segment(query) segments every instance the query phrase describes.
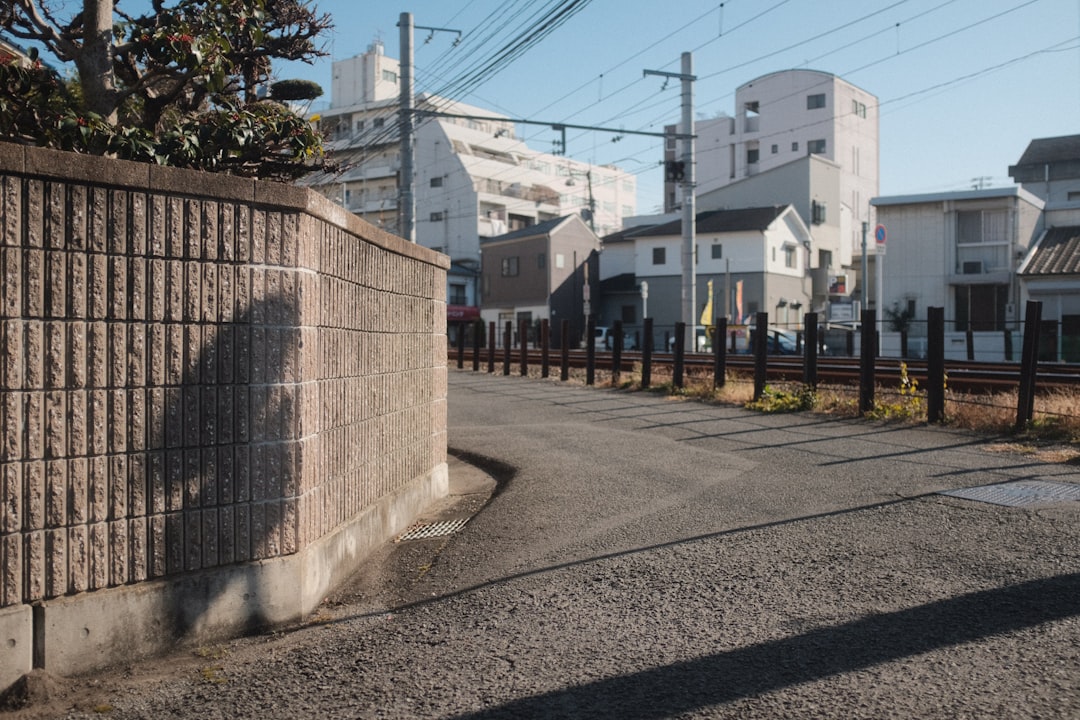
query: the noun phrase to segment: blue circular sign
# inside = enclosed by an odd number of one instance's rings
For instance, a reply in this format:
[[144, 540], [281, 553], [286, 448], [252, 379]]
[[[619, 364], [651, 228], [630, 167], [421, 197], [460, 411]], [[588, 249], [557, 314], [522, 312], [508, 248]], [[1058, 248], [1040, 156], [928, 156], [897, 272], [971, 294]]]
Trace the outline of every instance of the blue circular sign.
[[878, 244], [885, 244], [887, 235], [885, 225], [880, 224], [875, 227], [875, 239]]

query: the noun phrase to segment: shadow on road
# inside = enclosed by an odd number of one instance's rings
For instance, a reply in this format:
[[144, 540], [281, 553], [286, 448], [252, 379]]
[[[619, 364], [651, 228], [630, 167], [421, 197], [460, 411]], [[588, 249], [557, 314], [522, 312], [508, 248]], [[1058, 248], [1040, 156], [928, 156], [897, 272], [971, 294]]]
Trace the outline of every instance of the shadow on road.
[[550, 716], [555, 709], [560, 716], [601, 717], [615, 715], [621, 718], [643, 719], [667, 717], [893, 661], [1003, 633], [1009, 633], [1080, 614], [1080, 574], [1074, 573], [968, 594], [896, 612], [874, 616], [788, 638], [540, 694], [456, 717], [460, 720], [495, 720]]

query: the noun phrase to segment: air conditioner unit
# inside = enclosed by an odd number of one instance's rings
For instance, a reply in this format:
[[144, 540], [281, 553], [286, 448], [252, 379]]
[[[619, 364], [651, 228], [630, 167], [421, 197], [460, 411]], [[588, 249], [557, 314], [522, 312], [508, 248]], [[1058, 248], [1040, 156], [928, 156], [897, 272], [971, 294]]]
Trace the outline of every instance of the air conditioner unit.
[[962, 264], [962, 274], [983, 274], [983, 262], [980, 260], [975, 260], [973, 261], [964, 261]]

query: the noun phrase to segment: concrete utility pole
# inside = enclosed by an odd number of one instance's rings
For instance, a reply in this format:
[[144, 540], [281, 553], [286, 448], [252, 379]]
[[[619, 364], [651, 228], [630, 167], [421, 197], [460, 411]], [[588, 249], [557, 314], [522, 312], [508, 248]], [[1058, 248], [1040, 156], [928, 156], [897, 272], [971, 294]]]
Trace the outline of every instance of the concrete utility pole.
[[414, 144], [413, 139], [414, 103], [413, 68], [414, 61], [413, 40], [413, 18], [411, 13], [403, 12], [399, 18], [400, 43], [401, 47], [400, 72], [401, 157], [401, 178], [399, 190], [400, 235], [410, 242], [415, 242], [415, 198], [413, 190], [414, 184]]
[[415, 200], [414, 183], [415, 149], [414, 145], [415, 109], [413, 72], [414, 66], [414, 44], [413, 37], [415, 28], [436, 32], [453, 32], [459, 36], [453, 45], [460, 43], [461, 31], [444, 28], [415, 26], [412, 13], [402, 12], [399, 17], [399, 40], [401, 48], [399, 110], [401, 117], [400, 129], [401, 135], [400, 145], [401, 151], [401, 178], [398, 191], [398, 197], [400, 224], [400, 236], [415, 243]]
[[681, 58], [681, 73], [645, 70], [644, 74], [680, 79], [681, 83], [682, 126], [680, 136], [682, 143], [681, 161], [683, 174], [681, 179], [682, 199], [682, 267], [681, 316], [688, 334], [685, 347], [692, 351], [697, 349], [695, 343], [697, 322], [696, 295], [695, 243], [696, 225], [694, 189], [694, 133], [693, 110], [693, 83], [697, 78], [693, 75], [692, 52], [683, 52]]

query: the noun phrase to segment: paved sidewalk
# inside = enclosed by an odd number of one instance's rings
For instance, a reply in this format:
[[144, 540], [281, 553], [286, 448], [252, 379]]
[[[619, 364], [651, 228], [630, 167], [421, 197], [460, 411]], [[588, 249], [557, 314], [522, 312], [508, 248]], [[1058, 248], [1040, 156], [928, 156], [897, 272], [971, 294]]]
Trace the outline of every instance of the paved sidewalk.
[[574, 718], [1080, 718], [1080, 502], [1070, 501], [1018, 508], [943, 496], [941, 490], [1036, 480], [1072, 486], [1080, 482], [1077, 465], [1043, 463], [963, 432], [806, 415], [767, 415], [669, 398], [450, 370], [449, 444], [474, 467], [452, 464], [451, 480], [482, 470], [500, 483], [490, 500], [484, 475], [431, 517], [472, 516], [464, 528], [449, 536], [388, 547], [375, 566], [328, 606], [319, 624], [274, 637], [227, 644], [208, 682], [205, 667], [177, 671], [161, 681], [112, 691], [109, 717]]

